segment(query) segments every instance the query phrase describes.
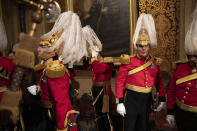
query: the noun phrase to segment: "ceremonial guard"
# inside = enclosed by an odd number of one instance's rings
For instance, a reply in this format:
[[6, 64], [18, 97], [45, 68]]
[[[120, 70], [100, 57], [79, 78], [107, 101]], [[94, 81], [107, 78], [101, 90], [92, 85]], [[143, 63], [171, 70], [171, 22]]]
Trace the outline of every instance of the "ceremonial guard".
[[[7, 88], [6, 86], [8, 86], [11, 82], [11, 75], [15, 68], [15, 65], [14, 65], [12, 60], [1, 55], [3, 54], [0, 54], [0, 55], [0, 102], [4, 91], [8, 89]], [[1, 19], [0, 20], [0, 53], [7, 48], [7, 38], [5, 30], [4, 25]]]
[[[125, 124], [124, 131], [147, 131], [148, 130], [149, 113], [151, 105], [151, 101], [152, 97], [151, 93], [154, 85], [159, 93], [159, 97], [160, 103], [156, 110], [156, 111], [160, 111], [163, 107], [165, 102], [165, 96], [164, 85], [161, 78], [161, 75], [159, 66], [161, 62], [161, 59], [150, 56], [149, 53], [150, 49], [156, 47], [157, 43], [156, 33], [154, 21], [152, 15], [142, 13], [138, 19], [133, 41], [135, 49], [137, 50], [137, 54], [132, 56], [126, 55], [121, 55], [120, 60], [121, 64], [117, 75], [116, 82], [116, 88], [115, 88], [117, 107], [117, 111], [120, 115], [125, 116]], [[124, 93], [125, 90], [125, 95]]]
[[197, 64], [197, 45], [196, 41], [197, 35], [197, 8], [196, 8], [193, 15], [193, 19], [189, 29], [186, 35], [185, 42], [185, 51], [187, 55], [187, 59], [185, 60], [180, 60], [173, 63], [174, 72], [171, 78], [170, 83], [168, 90], [167, 97], [167, 114], [166, 118], [170, 125], [173, 126], [175, 125], [175, 119], [176, 121], [177, 127], [179, 131], [195, 131], [197, 130], [197, 126], [195, 125], [197, 120]]
[[8, 108], [11, 110], [7, 110], [5, 103], [4, 105], [5, 99], [5, 91], [6, 93], [9, 89], [9, 87], [8, 87], [11, 83], [12, 78], [12, 74], [14, 71], [16, 66], [15, 65], [12, 60], [8, 58], [3, 56], [2, 53], [7, 47], [7, 38], [3, 22], [0, 18], [0, 130], [7, 130], [5, 129], [13, 130], [14, 126], [15, 123], [12, 120], [13, 117], [14, 119], [14, 115], [13, 113], [11, 118], [11, 111], [9, 111], [14, 109]]
[[102, 57], [99, 52], [102, 50], [102, 44], [93, 30], [90, 26], [87, 26], [83, 27], [83, 32], [85, 35], [86, 40], [88, 44], [88, 51], [90, 56], [92, 57], [89, 65], [89, 61], [83, 64], [85, 65], [86, 70], [92, 70], [92, 79], [93, 85], [91, 91], [92, 89], [93, 101], [93, 105], [95, 110], [97, 123], [99, 130], [100, 131], [111, 131], [113, 130], [113, 126], [109, 115], [110, 102], [112, 101], [111, 94], [112, 96], [111, 84], [111, 80], [113, 68], [113, 58], [111, 57]]
[[12, 59], [7, 58], [3, 56], [0, 56], [0, 102], [4, 91], [5, 91], [9, 88], [6, 87], [9, 86], [11, 82], [12, 79], [11, 78], [12, 73], [14, 72], [15, 66], [12, 60]]
[[[72, 113], [79, 113], [73, 109], [69, 97], [69, 90], [70, 84], [69, 77], [70, 77], [68, 69], [63, 65], [70, 62], [73, 63], [80, 60], [82, 57], [87, 55], [86, 47], [86, 43], [83, 37], [82, 29], [79, 17], [74, 13], [69, 11], [61, 14], [56, 21], [51, 31], [41, 36], [41, 41], [38, 50], [38, 56], [42, 59], [42, 63], [36, 66], [35, 65], [35, 70], [40, 72], [40, 76], [41, 76], [40, 80], [41, 94], [42, 103], [43, 107], [47, 108], [51, 108], [55, 105], [55, 113], [56, 119], [57, 131], [65, 131], [69, 130], [73, 131], [77, 129], [74, 122]], [[30, 92], [36, 92], [40, 88], [37, 86], [32, 86], [28, 88]]]

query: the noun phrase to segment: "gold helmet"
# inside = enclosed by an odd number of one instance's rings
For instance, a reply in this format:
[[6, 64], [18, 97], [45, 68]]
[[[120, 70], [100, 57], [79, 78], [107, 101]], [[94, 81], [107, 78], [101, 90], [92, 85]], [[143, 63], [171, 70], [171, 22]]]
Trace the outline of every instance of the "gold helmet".
[[77, 61], [78, 63], [83, 56], [87, 56], [86, 43], [84, 37], [83, 39], [83, 35], [81, 23], [78, 15], [75, 13], [71, 11], [67, 11], [60, 14], [53, 27], [49, 32], [41, 36], [40, 46], [41, 45], [45, 45], [51, 48], [45, 51], [48, 52], [53, 51], [55, 50], [59, 57], [59, 59], [61, 59], [64, 64], [67, 64], [69, 62], [75, 63], [73, 62]]
[[61, 32], [61, 30], [59, 31], [45, 39], [41, 40], [39, 45], [42, 46], [46, 46], [51, 47], [55, 45], [61, 35], [62, 30]]
[[145, 45], [151, 45], [152, 49], [154, 47], [156, 47], [157, 43], [156, 31], [155, 26], [154, 20], [151, 14], [148, 14], [142, 13], [139, 17], [137, 21], [137, 23], [133, 38], [133, 42], [136, 49], [136, 44], [139, 44], [144, 46]]
[[142, 29], [140, 32], [136, 43], [144, 46], [145, 45], [149, 45], [151, 43], [149, 35], [146, 29]]

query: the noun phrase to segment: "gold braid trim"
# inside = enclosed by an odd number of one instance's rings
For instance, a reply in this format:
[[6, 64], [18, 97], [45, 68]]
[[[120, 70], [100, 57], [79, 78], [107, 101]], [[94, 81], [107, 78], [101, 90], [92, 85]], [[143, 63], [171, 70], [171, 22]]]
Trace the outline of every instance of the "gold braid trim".
[[69, 118], [70, 115], [75, 113], [79, 114], [80, 112], [75, 110], [71, 110], [67, 112], [64, 123], [64, 127], [66, 127], [66, 131], [67, 131], [68, 126]]
[[140, 66], [129, 71], [128, 70], [128, 75], [131, 75], [141, 71], [145, 69], [151, 65], [153, 62], [154, 60], [153, 56], [151, 59], [144, 64]]
[[11, 72], [8, 72], [4, 67], [0, 66], [0, 72], [1, 70], [0, 77], [1, 77], [8, 80], [10, 78]]
[[114, 61], [112, 57], [104, 57], [103, 62], [106, 63], [113, 63], [113, 61]]
[[97, 57], [93, 57], [92, 59], [91, 57], [91, 65], [94, 61], [98, 61], [98, 58]]
[[104, 90], [104, 86], [97, 96], [93, 102], [93, 107], [95, 104], [98, 100], [100, 96]]
[[34, 66], [34, 70], [35, 72], [41, 70], [45, 68], [45, 65], [43, 64], [38, 64]]
[[107, 113], [108, 120], [110, 124], [110, 131], [111, 131], [115, 130], [113, 128], [113, 124], [111, 119], [109, 115], [109, 113]]
[[58, 78], [64, 76], [65, 73], [69, 74], [69, 72], [66, 67], [62, 64], [61, 64], [59, 60], [54, 60], [56, 61], [50, 60], [52, 61], [47, 61], [45, 71], [46, 75], [50, 78]]
[[197, 79], [197, 73], [193, 73], [195, 74], [191, 74], [183, 77], [176, 80], [176, 85], [181, 84], [185, 82], [191, 81], [192, 80]]
[[105, 57], [98, 60], [98, 58], [97, 57], [93, 57], [92, 59], [91, 57], [91, 63], [93, 63], [95, 61], [99, 61], [99, 63], [113, 63], [114, 59], [111, 57]]
[[177, 99], [179, 98], [176, 98], [176, 103], [179, 108], [185, 111], [193, 112], [197, 113], [197, 106], [193, 106], [187, 105], [182, 102]]

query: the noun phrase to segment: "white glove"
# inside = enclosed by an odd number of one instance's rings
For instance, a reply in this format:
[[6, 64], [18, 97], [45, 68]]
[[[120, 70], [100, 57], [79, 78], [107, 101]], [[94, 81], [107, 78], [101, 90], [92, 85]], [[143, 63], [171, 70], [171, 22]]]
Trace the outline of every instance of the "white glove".
[[164, 108], [165, 102], [160, 102], [160, 103], [156, 109], [154, 109], [154, 111], [159, 112], [160, 111]]
[[123, 103], [121, 103], [117, 105], [117, 112], [124, 117], [125, 114], [126, 116], [126, 112], [125, 107]]
[[174, 115], [168, 115], [167, 114], [166, 119], [171, 127], [173, 127], [175, 124], [175, 120]]
[[92, 57], [97, 57], [98, 56], [98, 52], [96, 50], [92, 49]]
[[68, 63], [68, 68], [73, 68], [73, 63], [71, 62]]
[[41, 91], [40, 86], [38, 85], [33, 85], [28, 87], [27, 86], [28, 91], [33, 95], [35, 95], [39, 92]]

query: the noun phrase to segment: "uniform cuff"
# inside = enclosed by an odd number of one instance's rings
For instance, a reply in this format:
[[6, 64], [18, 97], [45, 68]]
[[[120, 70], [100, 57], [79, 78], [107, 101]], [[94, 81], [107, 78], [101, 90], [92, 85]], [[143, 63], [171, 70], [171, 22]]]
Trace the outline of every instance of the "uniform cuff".
[[124, 103], [124, 99], [122, 98], [116, 98], [116, 104], [123, 103]]
[[74, 69], [72, 68], [68, 68], [69, 72], [74, 72]]
[[166, 102], [166, 100], [165, 96], [159, 96], [159, 101], [162, 102]]
[[167, 109], [167, 114], [170, 115], [174, 115], [174, 111], [175, 113], [174, 109]]

